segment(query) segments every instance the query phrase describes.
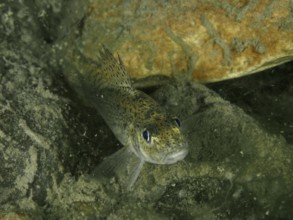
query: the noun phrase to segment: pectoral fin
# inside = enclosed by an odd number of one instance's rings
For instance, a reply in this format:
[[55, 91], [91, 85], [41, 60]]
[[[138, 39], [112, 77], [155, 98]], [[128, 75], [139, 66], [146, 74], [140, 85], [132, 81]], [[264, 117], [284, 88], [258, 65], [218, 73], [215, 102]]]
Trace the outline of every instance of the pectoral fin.
[[97, 178], [105, 178], [109, 179], [116, 176], [118, 180], [121, 184], [124, 189], [130, 190], [137, 179], [143, 167], [144, 161], [139, 158], [127, 147], [124, 147], [118, 151], [110, 156], [104, 159], [102, 163], [96, 167], [91, 176]]

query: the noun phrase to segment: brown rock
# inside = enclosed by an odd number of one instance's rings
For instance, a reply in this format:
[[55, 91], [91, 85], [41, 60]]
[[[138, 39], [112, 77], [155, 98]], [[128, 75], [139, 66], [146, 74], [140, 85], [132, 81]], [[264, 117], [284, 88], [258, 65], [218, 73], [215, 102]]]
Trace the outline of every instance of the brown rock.
[[122, 58], [129, 73], [134, 78], [141, 78], [151, 75], [160, 74], [172, 76], [185, 73], [188, 78], [191, 73], [193, 78], [203, 82], [213, 82], [243, 76], [292, 60], [293, 56], [293, 18], [292, 14], [293, 6], [292, 1], [288, 0], [277, 1], [273, 0], [248, 0], [234, 1], [230, 0], [188, 1], [174, 1], [170, 2], [160, 1], [122, 1], [114, 0], [110, 2], [106, 1], [93, 1], [89, 6], [88, 12], [83, 21], [82, 34], [79, 39], [75, 39], [79, 49], [88, 57], [95, 59], [100, 43], [104, 44], [113, 51], [117, 51]]

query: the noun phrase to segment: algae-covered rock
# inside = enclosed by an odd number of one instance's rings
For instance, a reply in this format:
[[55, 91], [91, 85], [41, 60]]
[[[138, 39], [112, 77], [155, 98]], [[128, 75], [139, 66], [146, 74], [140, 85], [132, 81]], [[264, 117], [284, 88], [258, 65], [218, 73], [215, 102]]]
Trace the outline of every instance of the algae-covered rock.
[[132, 191], [122, 193], [120, 184], [115, 178], [101, 181], [87, 176], [79, 177], [77, 181], [71, 178], [67, 177], [51, 189], [46, 201], [51, 204], [50, 213], [60, 218], [73, 217], [79, 218], [86, 217], [107, 217], [111, 219], [122, 218], [140, 219], [144, 216], [152, 216], [156, 219], [216, 219], [279, 218], [292, 215], [290, 207], [293, 203], [290, 193], [292, 192], [292, 146], [287, 144], [282, 137], [266, 132], [257, 121], [247, 115], [244, 111], [224, 100], [214, 92], [199, 84], [180, 83], [176, 82], [165, 86], [157, 90], [153, 95], [157, 100], [169, 110], [177, 113], [182, 119], [183, 126], [189, 140], [190, 154], [184, 161], [171, 165], [149, 165], [144, 168]]
[[48, 61], [45, 52], [49, 47], [42, 41], [38, 32], [39, 28], [38, 23], [29, 12], [32, 9], [27, 5], [20, 3], [3, 3], [0, 8], [1, 14], [1, 23], [0, 27], [1, 37], [0, 49], [1, 59], [0, 66], [1, 70], [0, 77], [1, 82], [0, 87], [0, 156], [1, 160], [0, 173], [0, 201], [1, 213], [12, 211], [28, 213], [30, 215], [36, 213], [40, 214], [39, 207], [45, 204], [46, 194], [47, 189], [52, 183], [52, 175], [59, 178], [62, 171], [62, 164], [58, 157], [58, 150], [67, 146], [63, 131], [67, 126], [62, 113], [68, 101], [67, 101], [53, 91], [53, 70], [48, 68]]
[[[238, 108], [221, 99], [219, 96], [200, 85], [184, 85], [183, 87], [169, 85], [158, 91], [160, 99], [168, 108], [182, 112], [182, 106], [186, 107], [190, 112], [193, 108], [194, 113], [187, 116], [182, 123], [186, 124], [186, 130], [190, 139], [190, 154], [191, 160], [186, 159], [186, 164], [182, 165], [184, 169], [180, 168], [177, 172], [173, 170], [171, 177], [164, 173], [155, 173], [156, 183], [173, 181], [174, 185], [170, 184], [164, 196], [158, 201], [161, 208], [166, 214], [171, 212], [170, 216], [184, 213], [192, 219], [202, 217], [201, 209], [188, 213], [184, 210], [192, 210], [193, 205], [205, 208], [210, 207], [209, 214], [213, 213], [216, 219], [221, 218], [260, 218], [283, 217], [292, 214], [288, 206], [293, 203], [292, 197], [285, 194], [292, 192], [292, 158], [292, 145], [287, 144], [283, 137], [266, 132], [261, 125]], [[169, 200], [172, 194], [176, 204], [181, 202], [187, 204], [181, 207], [169, 205], [163, 198]], [[168, 99], [173, 90], [177, 95], [177, 101]], [[192, 98], [199, 108], [194, 109], [193, 105], [189, 104]], [[180, 181], [169, 180], [175, 178]], [[180, 197], [181, 193], [185, 196]], [[275, 201], [284, 201], [280, 203]]]

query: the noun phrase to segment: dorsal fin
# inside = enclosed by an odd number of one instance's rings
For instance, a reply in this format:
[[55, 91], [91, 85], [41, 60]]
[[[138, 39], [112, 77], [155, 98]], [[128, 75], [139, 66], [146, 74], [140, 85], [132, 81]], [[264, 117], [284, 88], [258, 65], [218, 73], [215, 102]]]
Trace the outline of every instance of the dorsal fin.
[[99, 87], [102, 88], [113, 88], [126, 87], [131, 88], [131, 81], [128, 75], [120, 57], [118, 54], [118, 59], [115, 59], [111, 52], [104, 46], [103, 45], [101, 50], [100, 48], [98, 59], [98, 62], [100, 67], [97, 71]]

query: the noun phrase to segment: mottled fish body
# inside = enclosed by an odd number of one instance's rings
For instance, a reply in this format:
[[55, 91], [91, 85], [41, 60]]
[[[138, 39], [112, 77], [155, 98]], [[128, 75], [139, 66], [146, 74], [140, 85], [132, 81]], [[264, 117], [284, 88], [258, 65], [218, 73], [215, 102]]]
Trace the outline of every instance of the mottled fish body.
[[107, 48], [103, 47], [100, 51], [98, 61], [90, 61], [92, 68], [81, 77], [81, 89], [83, 94], [99, 112], [113, 132], [116, 137], [124, 146], [122, 149], [105, 159], [100, 166], [96, 169], [95, 173], [103, 173], [111, 171], [119, 172], [125, 166], [127, 169], [127, 188], [131, 188], [138, 176], [144, 163], [147, 162], [157, 164], [171, 164], [183, 159], [188, 153], [187, 143], [180, 129], [180, 122], [178, 118], [170, 115], [154, 100], [146, 94], [133, 88], [128, 75], [120, 58], [116, 60]]

